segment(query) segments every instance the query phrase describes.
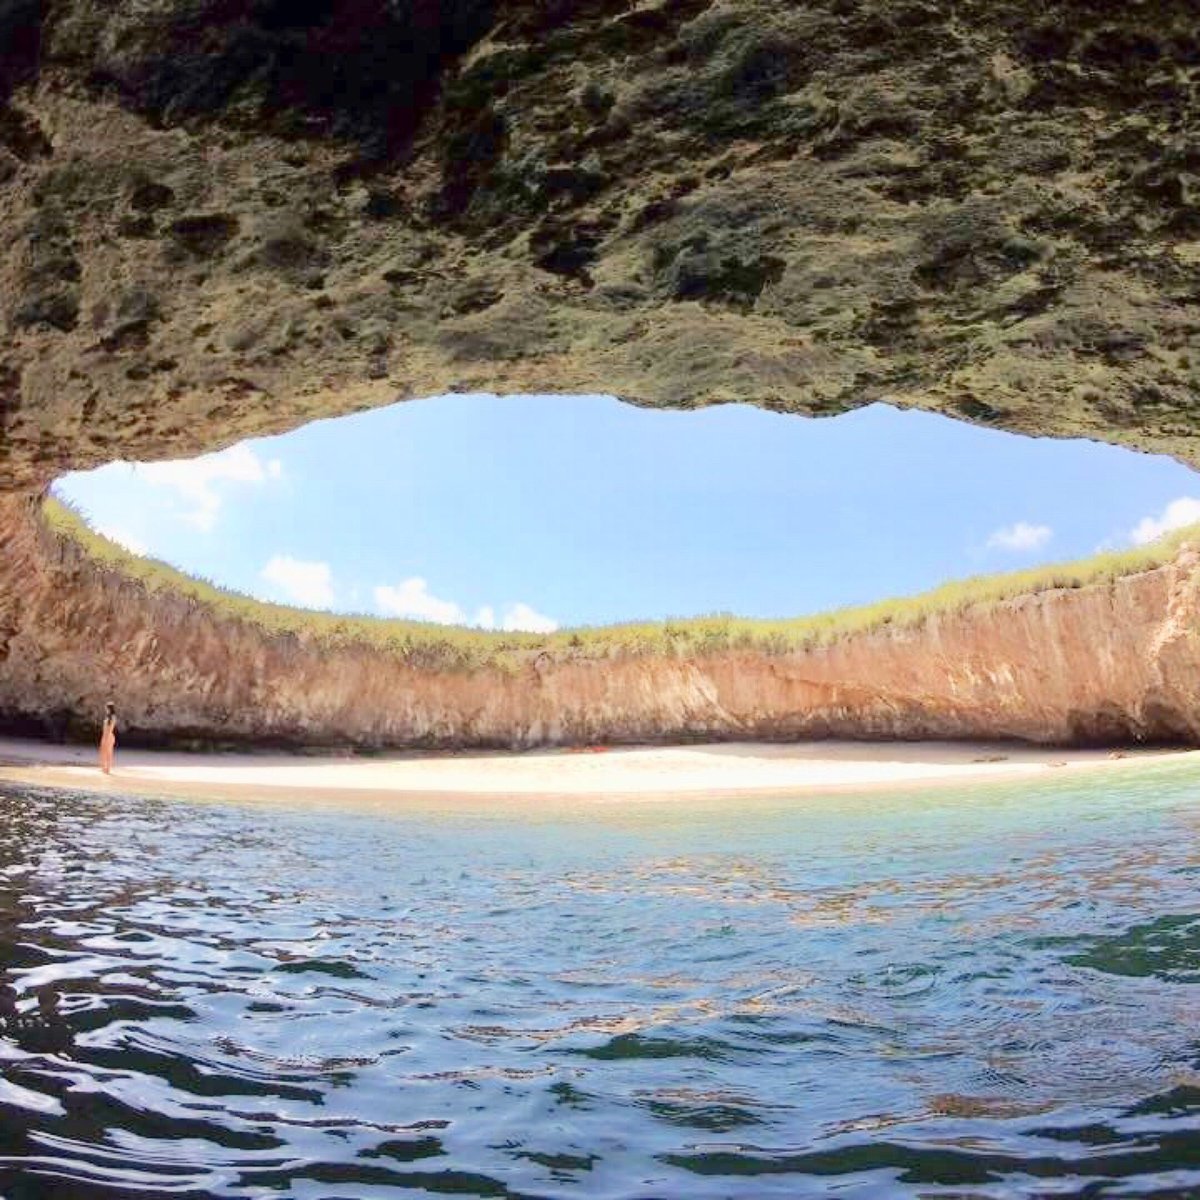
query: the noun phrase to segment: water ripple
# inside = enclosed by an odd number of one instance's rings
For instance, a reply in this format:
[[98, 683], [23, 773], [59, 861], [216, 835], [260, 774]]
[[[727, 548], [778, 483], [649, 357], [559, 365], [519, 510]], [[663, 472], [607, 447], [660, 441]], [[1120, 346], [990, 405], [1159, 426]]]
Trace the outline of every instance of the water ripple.
[[1096, 780], [922, 795], [748, 804], [737, 810], [605, 806], [592, 817], [546, 815], [511, 824], [485, 814], [335, 812], [0, 791], [0, 1193], [15, 1200], [286, 1195], [319, 1200], [412, 1194], [600, 1198], [840, 1195], [1178, 1195], [1200, 1191], [1200, 1036], [1194, 1031], [1200, 940], [1199, 783], [1178, 768]]

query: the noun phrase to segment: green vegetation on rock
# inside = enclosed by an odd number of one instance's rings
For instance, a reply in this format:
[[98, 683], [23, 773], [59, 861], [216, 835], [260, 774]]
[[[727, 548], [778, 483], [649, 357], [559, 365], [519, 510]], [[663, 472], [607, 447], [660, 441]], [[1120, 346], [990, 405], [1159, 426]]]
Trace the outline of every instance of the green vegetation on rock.
[[274, 636], [294, 636], [332, 648], [358, 645], [398, 657], [414, 668], [435, 670], [512, 669], [545, 655], [556, 661], [663, 655], [678, 657], [744, 651], [776, 656], [830, 644], [847, 637], [892, 628], [917, 628], [929, 620], [1048, 591], [1108, 583], [1170, 562], [1184, 542], [1200, 535], [1200, 524], [1174, 531], [1148, 545], [1073, 561], [950, 582], [928, 592], [820, 614], [780, 619], [749, 619], [726, 614], [566, 629], [550, 634], [494, 631], [361, 615], [342, 615], [268, 603], [188, 575], [163, 562], [135, 555], [91, 529], [77, 510], [50, 498], [41, 510], [48, 530], [55, 536], [80, 547], [93, 562], [154, 594], [185, 597], [222, 618], [247, 622]]

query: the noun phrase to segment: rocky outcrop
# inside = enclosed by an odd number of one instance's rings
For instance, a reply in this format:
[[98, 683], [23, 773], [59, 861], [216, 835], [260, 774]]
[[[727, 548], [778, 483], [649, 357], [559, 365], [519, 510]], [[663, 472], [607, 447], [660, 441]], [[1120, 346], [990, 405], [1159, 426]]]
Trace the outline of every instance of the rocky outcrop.
[[800, 413], [831, 414], [881, 398], [1024, 432], [1101, 438], [1196, 460], [1200, 311], [1200, 45], [1194, 0], [811, 0], [441, 0], [3, 0], [0, 28], [0, 489], [31, 492], [61, 472], [122, 457], [177, 457], [370, 404], [458, 389], [614, 392], [640, 404], [685, 407], [737, 400]]
[[30, 517], [34, 496], [59, 473], [119, 458], [176, 458], [353, 409], [448, 390], [612, 392], [638, 404], [685, 407], [732, 401], [825, 416], [882, 398], [1024, 433], [1094, 437], [1200, 461], [1195, 395], [1200, 379], [1200, 45], [1194, 0], [811, 0], [119, 0], [0, 0], [0, 493], [10, 494], [0, 517], [0, 711], [70, 725], [112, 692], [141, 732], [258, 740], [465, 744], [840, 733], [901, 736], [1196, 737], [1193, 560], [1102, 587], [1043, 595], [790, 656], [544, 660], [515, 673], [420, 672], [357, 646], [328, 655], [295, 637], [273, 638], [168, 595], [150, 595], [51, 540]]
[[852, 737], [859, 738], [1010, 738], [1067, 743], [1200, 740], [1200, 548], [1186, 547], [1167, 565], [1103, 584], [1046, 592], [934, 616], [916, 626], [888, 627], [801, 652], [589, 657], [568, 651], [532, 653], [513, 670], [420, 670], [371, 646], [350, 644], [334, 649], [297, 635], [270, 635], [249, 622], [226, 618], [181, 595], [154, 591], [90, 560], [76, 543], [49, 532], [24, 501], [0, 501], [0, 724], [91, 734], [105, 698], [117, 698], [126, 733], [142, 740], [306, 745], [411, 746], [526, 746], [691, 739]]

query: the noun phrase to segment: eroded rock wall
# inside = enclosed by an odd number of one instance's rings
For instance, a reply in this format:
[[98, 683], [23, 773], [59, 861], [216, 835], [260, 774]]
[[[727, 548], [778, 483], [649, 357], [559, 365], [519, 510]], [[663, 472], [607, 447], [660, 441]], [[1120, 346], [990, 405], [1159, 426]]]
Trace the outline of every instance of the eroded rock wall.
[[10, 493], [0, 545], [0, 709], [33, 717], [90, 713], [110, 690], [142, 729], [245, 738], [465, 743], [821, 733], [1069, 738], [1107, 733], [1194, 736], [1191, 560], [1108, 588], [1037, 598], [787, 658], [555, 662], [512, 675], [417, 674], [362, 649], [325, 656], [299, 639], [272, 639], [168, 597], [149, 598], [45, 538], [23, 514], [55, 475], [118, 458], [175, 458], [361, 407], [448, 390], [612, 392], [636, 403], [681, 408], [733, 400], [824, 416], [882, 398], [1026, 433], [1099, 438], [1198, 460], [1200, 360], [1200, 44], [1194, 0], [810, 0], [51, 0], [0, 0], [0, 493]]
[[89, 728], [108, 697], [116, 698], [126, 730], [144, 737], [300, 745], [421, 746], [532, 746], [708, 738], [1018, 738], [1041, 742], [1123, 742], [1142, 739], [1200, 741], [1200, 549], [1187, 547], [1168, 565], [1107, 584], [1048, 592], [932, 618], [922, 625], [853, 636], [825, 648], [780, 655], [741, 652], [682, 658], [660, 656], [593, 659], [534, 654], [514, 671], [417, 671], [366, 646], [327, 651], [300, 636], [271, 636], [176, 595], [154, 594], [87, 559], [76, 544], [47, 532], [24, 501], [0, 501], [0, 718]]
[[32, 491], [63, 471], [119, 458], [177, 457], [368, 405], [453, 389], [613, 392], [638, 403], [684, 407], [735, 400], [824, 415], [882, 398], [1030, 433], [1090, 436], [1197, 459], [1196, 389], [1200, 364], [1200, 45], [1194, 0], [811, 0], [663, 0], [5, 0], [0, 22], [0, 489]]

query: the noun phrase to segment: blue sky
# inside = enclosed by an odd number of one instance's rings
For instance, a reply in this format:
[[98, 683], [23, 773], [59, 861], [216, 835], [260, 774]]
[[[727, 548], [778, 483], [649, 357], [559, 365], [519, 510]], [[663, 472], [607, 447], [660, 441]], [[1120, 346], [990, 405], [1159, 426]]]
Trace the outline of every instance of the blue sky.
[[268, 599], [316, 607], [500, 627], [541, 628], [728, 611], [749, 616], [798, 615], [926, 589], [952, 578], [1069, 558], [1145, 540], [1170, 525], [1200, 520], [1200, 479], [1179, 464], [1094, 443], [1027, 439], [879, 405], [821, 422], [732, 406], [692, 412], [640, 410], [605, 397], [452, 396], [412, 402], [310, 426], [185, 463], [117, 465], [63, 479], [56, 491], [82, 508], [95, 527], [132, 547], [232, 588]]

